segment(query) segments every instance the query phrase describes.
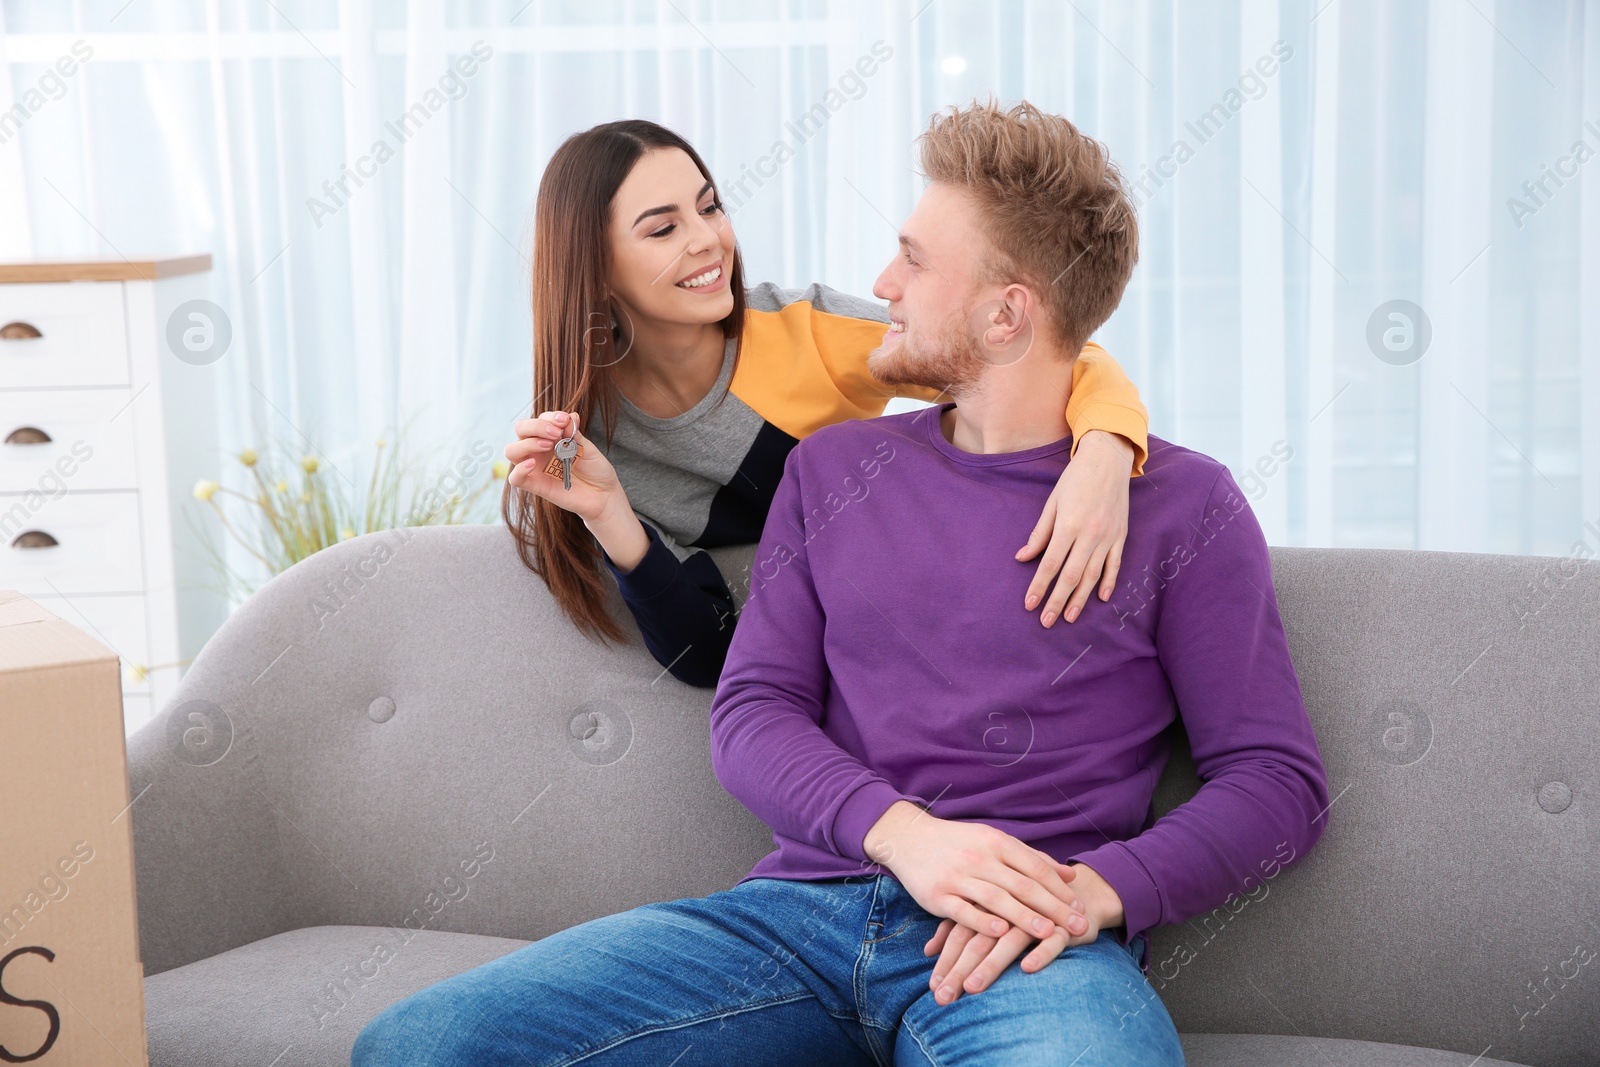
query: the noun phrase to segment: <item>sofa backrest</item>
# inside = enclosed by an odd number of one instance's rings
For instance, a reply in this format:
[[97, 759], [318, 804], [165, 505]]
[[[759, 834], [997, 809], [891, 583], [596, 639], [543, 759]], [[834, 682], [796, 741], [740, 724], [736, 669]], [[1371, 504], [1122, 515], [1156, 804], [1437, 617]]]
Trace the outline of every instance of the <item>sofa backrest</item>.
[[[643, 650], [618, 600], [632, 643], [608, 648], [577, 634], [517, 558], [507, 529], [487, 526], [423, 528], [366, 535], [325, 550], [272, 581], [231, 617], [192, 665], [172, 702], [129, 742], [142, 948], [151, 974], [290, 928], [322, 924], [405, 925], [530, 939], [642, 903], [730, 887], [772, 846], [768, 830], [719, 787], [709, 763], [707, 714], [712, 692], [678, 684]], [[1560, 560], [1411, 552], [1274, 549], [1274, 581], [1335, 800], [1318, 848], [1211, 914], [1153, 935], [1150, 976], [1183, 1032], [1303, 1033], [1446, 1048], [1528, 1063], [1579, 1064], [1600, 1041], [1600, 969], [1584, 954], [1600, 948], [1600, 835], [1592, 818], [1600, 751], [1600, 574]], [[1165, 812], [1199, 789], [1180, 728], [1174, 728], [1175, 751], [1153, 805]], [[715, 551], [725, 575], [744, 572], [753, 553], [749, 546]]]
[[[1600, 567], [1570, 559], [1429, 552], [1274, 548], [1274, 580], [1295, 666], [1331, 784], [1327, 831], [1309, 855], [1210, 914], [1156, 931], [1152, 938], [1150, 978], [1183, 1031], [1307, 1033], [1437, 1048], [1540, 1066], [1592, 1064], [1600, 1036], [1600, 833], [1593, 806], [1600, 797]], [[1198, 785], [1184, 743], [1157, 788], [1156, 809], [1162, 813], [1191, 796]]]

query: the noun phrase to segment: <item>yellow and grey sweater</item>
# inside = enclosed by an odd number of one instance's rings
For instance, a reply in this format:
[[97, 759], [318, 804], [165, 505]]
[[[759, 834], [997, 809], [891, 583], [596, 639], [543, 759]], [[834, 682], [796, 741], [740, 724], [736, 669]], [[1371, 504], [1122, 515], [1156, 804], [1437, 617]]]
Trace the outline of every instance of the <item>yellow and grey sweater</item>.
[[[865, 358], [881, 341], [889, 319], [883, 306], [815, 284], [797, 291], [764, 283], [746, 290], [747, 312], [737, 364], [735, 339], [729, 339], [720, 376], [707, 396], [683, 414], [665, 419], [647, 414], [619, 395], [618, 419], [609, 442], [600, 434], [589, 435], [611, 462], [652, 543], [640, 564], [624, 575], [603, 555], [651, 653], [676, 677], [691, 685], [715, 686], [722, 668], [734, 624], [734, 602], [728, 583], [703, 549], [759, 541], [787, 456], [798, 441], [824, 425], [879, 416], [891, 397], [937, 400], [938, 390], [914, 386], [887, 386], [869, 375]], [[1146, 453], [1147, 415], [1136, 390], [1115, 360], [1091, 342], [1076, 360], [1066, 417], [1076, 445], [1085, 433], [1096, 428], [1125, 436], [1135, 446], [1134, 474], [1140, 474]]]

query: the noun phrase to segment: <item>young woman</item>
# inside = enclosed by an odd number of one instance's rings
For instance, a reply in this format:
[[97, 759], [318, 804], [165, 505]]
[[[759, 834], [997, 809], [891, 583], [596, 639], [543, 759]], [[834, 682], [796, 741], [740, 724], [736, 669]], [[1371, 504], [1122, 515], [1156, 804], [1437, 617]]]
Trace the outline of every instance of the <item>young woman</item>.
[[[558, 603], [583, 633], [621, 641], [626, 635], [607, 611], [604, 567], [612, 574], [649, 650], [676, 678], [695, 686], [715, 686], [726, 656], [736, 610], [730, 585], [703, 548], [758, 541], [789, 450], [808, 433], [833, 422], [880, 415], [892, 395], [934, 401], [935, 390], [886, 387], [869, 376], [865, 359], [894, 325], [883, 308], [818, 285], [791, 291], [764, 284], [746, 290], [735, 236], [707, 167], [687, 141], [653, 122], [633, 120], [603, 124], [569, 138], [554, 154], [541, 180], [536, 209], [533, 273], [534, 408], [556, 408], [517, 422], [502, 510], [525, 565], [543, 577]], [[1097, 583], [1103, 601], [1113, 590], [1127, 521], [1128, 478], [1143, 466], [1148, 418], [1136, 391], [1113, 359], [1091, 342], [1075, 363], [1066, 418], [1074, 438], [1071, 461], [1017, 559], [1042, 556], [1022, 607], [1042, 606], [1040, 622], [1073, 621]], [[572, 435], [578, 446], [567, 487], [552, 458], [557, 441]]]

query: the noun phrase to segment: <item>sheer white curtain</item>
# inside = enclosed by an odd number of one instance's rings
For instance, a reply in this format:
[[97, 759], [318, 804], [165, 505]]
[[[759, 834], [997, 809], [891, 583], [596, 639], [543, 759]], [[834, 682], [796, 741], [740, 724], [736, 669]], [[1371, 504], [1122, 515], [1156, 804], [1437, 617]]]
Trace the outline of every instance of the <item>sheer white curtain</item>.
[[[567, 134], [616, 117], [651, 117], [697, 144], [722, 183], [753, 278], [868, 292], [920, 187], [911, 142], [934, 110], [975, 97], [1026, 98], [1104, 140], [1135, 186], [1143, 233], [1141, 262], [1119, 312], [1099, 335], [1144, 391], [1156, 434], [1217, 456], [1235, 470], [1273, 542], [1569, 554], [1580, 539], [1600, 554], [1600, 161], [1600, 0], [1190, 0], [1181, 4], [1108, 0], [643, 0], [468, 3], [287, 0], [3, 0], [0, 99], [15, 128], [0, 128], [0, 258], [61, 258], [200, 249], [215, 254], [214, 294], [236, 329], [221, 405], [227, 450], [304, 433], [338, 462], [409, 419], [416, 439], [460, 452], [480, 438], [498, 450], [530, 398], [527, 229], [542, 163]], [[93, 51], [74, 74], [40, 87], [49, 67], [76, 47]]]

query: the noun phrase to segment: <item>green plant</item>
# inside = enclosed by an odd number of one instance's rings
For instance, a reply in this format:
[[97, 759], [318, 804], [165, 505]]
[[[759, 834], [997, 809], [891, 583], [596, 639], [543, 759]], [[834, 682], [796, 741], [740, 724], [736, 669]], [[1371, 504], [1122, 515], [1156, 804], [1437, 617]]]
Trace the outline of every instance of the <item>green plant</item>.
[[[504, 459], [494, 461], [475, 488], [467, 490], [467, 477], [490, 453], [481, 440], [454, 468], [425, 478], [403, 459], [399, 448], [377, 439], [371, 473], [364, 492], [339, 472], [328, 473], [316, 455], [306, 454], [293, 461], [290, 450], [281, 446], [265, 456], [249, 448], [236, 456], [253, 483], [255, 493], [241, 492], [205, 478], [195, 484], [193, 496], [212, 507], [224, 530], [261, 564], [270, 577], [330, 545], [366, 533], [406, 526], [442, 525], [489, 521], [482, 506], [485, 493], [504, 479], [510, 466]], [[220, 555], [213, 552], [213, 562], [229, 584], [228, 592], [252, 593], [255, 587], [248, 578], [232, 570]], [[223, 506], [223, 500], [234, 500], [245, 513], [235, 520]]]

